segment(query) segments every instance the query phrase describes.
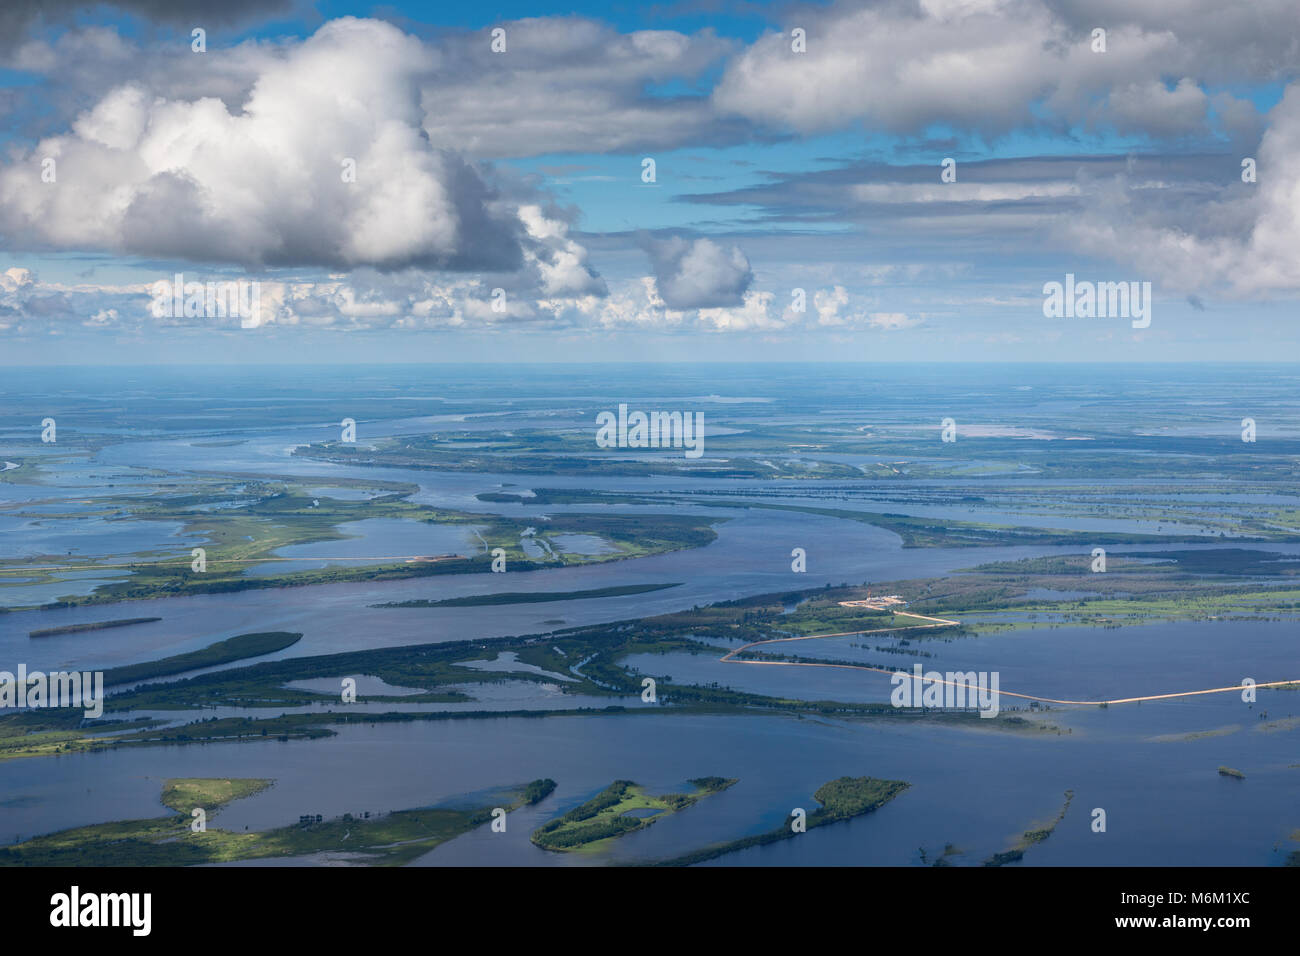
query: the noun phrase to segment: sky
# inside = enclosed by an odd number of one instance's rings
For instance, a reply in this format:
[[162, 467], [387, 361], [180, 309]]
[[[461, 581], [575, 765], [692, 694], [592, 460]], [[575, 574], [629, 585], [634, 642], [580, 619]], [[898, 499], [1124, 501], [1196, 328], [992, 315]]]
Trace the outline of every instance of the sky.
[[[0, 365], [403, 362], [743, 361], [1058, 362], [1285, 361], [1300, 357], [1300, 9], [1294, 0], [1144, 0], [894, 0], [800, 4], [676, 0], [660, 3], [350, 3], [339, 0], [123, 0], [106, 4], [15, 1], [0, 8]], [[1053, 282], [1071, 290], [1111, 283], [1110, 308], [1046, 309]]]

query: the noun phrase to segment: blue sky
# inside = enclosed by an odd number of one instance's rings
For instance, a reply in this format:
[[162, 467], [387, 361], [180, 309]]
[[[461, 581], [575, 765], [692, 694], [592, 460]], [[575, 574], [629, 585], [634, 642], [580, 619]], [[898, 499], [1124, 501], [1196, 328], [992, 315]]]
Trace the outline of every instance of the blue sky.
[[[89, 7], [66, 0], [0, 15], [0, 363], [462, 360], [780, 360], [1255, 361], [1295, 354], [1300, 202], [1285, 170], [1300, 146], [1300, 95], [1295, 76], [1296, 20], [1279, 0], [1237, 12], [1204, 0], [1153, 0], [1137, 12], [1114, 0], [935, 0], [771, 5], [721, 2], [644, 5], [250, 3], [138, 0]], [[1044, 315], [1044, 285], [1065, 278], [1151, 289], [1149, 326], [1124, 313], [1063, 320]], [[180, 273], [193, 290], [218, 281], [257, 285], [256, 316], [224, 315], [200, 294], [193, 314], [153, 315], [154, 288]], [[205, 49], [191, 49], [193, 28], [205, 29]]]

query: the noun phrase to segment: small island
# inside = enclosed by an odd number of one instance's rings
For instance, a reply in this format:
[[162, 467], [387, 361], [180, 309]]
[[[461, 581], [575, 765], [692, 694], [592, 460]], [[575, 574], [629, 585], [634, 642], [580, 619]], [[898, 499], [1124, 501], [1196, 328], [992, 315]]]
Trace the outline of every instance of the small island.
[[640, 594], [680, 586], [679, 582], [613, 586], [595, 589], [560, 592], [504, 592], [491, 594], [473, 595], [437, 600], [419, 599], [371, 605], [378, 608], [425, 608], [489, 606], [515, 604], [542, 603], [573, 600], [583, 600]]
[[[908, 782], [867, 777], [854, 778], [845, 776], [824, 784], [813, 794], [821, 807], [805, 818], [805, 830], [850, 819], [876, 810], [909, 788]], [[767, 832], [704, 848], [688, 854], [659, 862], [658, 866], [686, 866], [706, 861], [734, 852], [756, 846], [762, 846], [801, 835], [793, 826], [795, 817], [792, 812], [781, 827]]]
[[198, 650], [146, 662], [110, 668], [104, 672], [104, 684], [110, 686], [148, 680], [203, 668], [214, 667], [249, 658], [263, 656], [283, 650], [295, 644], [304, 635], [296, 632], [259, 632], [240, 635], [216, 642]]
[[157, 622], [163, 618], [155, 617], [140, 617], [66, 625], [48, 628], [33, 630], [29, 632], [29, 638], [43, 638], [76, 633]]
[[1074, 790], [1066, 790], [1065, 795], [1065, 802], [1055, 819], [1038, 827], [1024, 831], [1013, 847], [994, 854], [982, 862], [985, 867], [995, 867], [1019, 861], [1023, 858], [1025, 851], [1036, 844], [1043, 842], [1049, 837], [1064, 818], [1069, 809], [1074, 796]]
[[695, 788], [695, 793], [651, 795], [633, 781], [618, 779], [585, 803], [537, 829], [532, 835], [532, 843], [544, 849], [561, 852], [601, 849], [614, 839], [630, 832], [648, 827], [662, 817], [684, 810], [709, 795], [723, 791], [736, 783], [737, 779], [712, 776], [688, 780]]

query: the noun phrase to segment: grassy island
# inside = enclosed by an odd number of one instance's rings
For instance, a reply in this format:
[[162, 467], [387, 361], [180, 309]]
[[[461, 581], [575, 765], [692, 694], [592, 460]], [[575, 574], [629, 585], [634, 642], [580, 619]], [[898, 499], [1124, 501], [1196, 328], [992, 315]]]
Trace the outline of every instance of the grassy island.
[[[617, 837], [649, 826], [662, 817], [684, 810], [708, 795], [723, 791], [736, 783], [737, 779], [712, 776], [688, 780], [695, 788], [694, 793], [678, 793], [659, 796], [649, 794], [633, 781], [618, 780], [578, 807], [540, 827], [532, 835], [532, 842], [542, 848], [556, 851], [599, 850]], [[649, 815], [633, 816], [628, 814], [646, 810], [657, 811]]]
[[[806, 830], [843, 821], [875, 811], [905, 791], [910, 786], [907, 782], [866, 777], [849, 777], [845, 776], [824, 784], [815, 792], [814, 797], [821, 806], [805, 818]], [[685, 866], [707, 861], [730, 853], [756, 846], [762, 846], [802, 835], [793, 826], [797, 816], [792, 812], [781, 827], [767, 832], [707, 847], [657, 864], [663, 866]]]
[[[259, 832], [232, 832], [211, 825], [212, 812], [225, 804], [261, 791], [273, 782], [262, 779], [177, 778], [165, 782], [161, 801], [180, 815], [97, 824], [41, 836], [0, 849], [0, 866], [176, 866], [329, 853], [347, 853], [349, 862], [364, 865], [400, 865], [411, 861], [442, 843], [490, 821], [496, 808], [509, 811], [538, 802], [553, 791], [555, 782], [544, 778], [503, 791], [498, 802], [471, 809], [429, 807], [358, 816], [350, 814], [318, 822], [304, 814], [297, 823]], [[202, 807], [209, 815], [205, 830], [192, 830], [194, 807]]]

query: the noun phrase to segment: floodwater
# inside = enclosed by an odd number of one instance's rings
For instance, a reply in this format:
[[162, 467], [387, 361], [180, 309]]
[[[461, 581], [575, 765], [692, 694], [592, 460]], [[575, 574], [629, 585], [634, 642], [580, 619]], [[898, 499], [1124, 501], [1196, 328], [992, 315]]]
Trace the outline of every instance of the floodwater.
[[[551, 513], [693, 514], [715, 519], [716, 541], [697, 549], [580, 567], [298, 587], [0, 614], [0, 668], [95, 670], [190, 651], [237, 634], [278, 629], [303, 633], [300, 642], [265, 659], [511, 635], [630, 619], [759, 594], [956, 573], [982, 563], [1079, 552], [1059, 547], [905, 548], [895, 533], [845, 518], [724, 504], [776, 504], [1096, 532], [1199, 533], [1204, 527], [1154, 512], [1196, 505], [1207, 521], [1300, 501], [1286, 489], [1227, 491], [1205, 475], [1150, 479], [1149, 514], [1133, 519], [1098, 496], [1089, 514], [1060, 504], [1077, 487], [1114, 492], [1126, 506], [1144, 477], [1064, 479], [1021, 468], [991, 472], [980, 454], [945, 462], [950, 478], [786, 480], [479, 473], [337, 465], [293, 455], [302, 444], [339, 438], [339, 418], [356, 417], [359, 444], [388, 435], [591, 427], [596, 412], [629, 400], [639, 407], [679, 407], [693, 395], [712, 419], [707, 439], [804, 424], [861, 423], [892, 435], [929, 428], [950, 412], [990, 433], [1078, 434], [1129, 428], [1132, 411], [1196, 418], [1171, 425], [1189, 436], [1225, 435], [1221, 410], [1192, 404], [1207, 389], [1294, 412], [1294, 375], [1149, 369], [1131, 381], [1103, 371], [1018, 370], [1014, 382], [953, 368], [929, 379], [891, 370], [851, 378], [834, 370], [786, 378], [714, 367], [647, 374], [476, 369], [272, 373], [247, 369], [118, 376], [103, 370], [50, 382], [10, 375], [0, 395], [50, 394], [59, 403], [60, 445], [43, 447], [22, 416], [0, 417], [0, 461], [42, 462], [42, 484], [0, 483], [0, 558], [186, 560], [197, 541], [173, 521], [134, 521], [98, 512], [97, 498], [149, 493], [159, 474], [302, 476], [316, 496], [362, 501], [374, 492], [335, 484], [350, 478], [416, 485], [413, 502], [519, 518], [541, 530]], [[1288, 834], [1300, 827], [1300, 692], [1262, 689], [1254, 703], [1234, 694], [1046, 711], [1004, 696], [1002, 708], [1054, 729], [1013, 733], [976, 719], [954, 727], [902, 716], [864, 720], [664, 713], [634, 697], [617, 701], [637, 713], [364, 723], [371, 713], [606, 708], [611, 699], [565, 693], [566, 678], [503, 656], [465, 667], [467, 702], [440, 705], [365, 700], [409, 691], [355, 672], [293, 684], [334, 695], [343, 676], [357, 677], [360, 700], [332, 738], [152, 747], [0, 763], [0, 843], [88, 823], [161, 815], [161, 782], [172, 776], [274, 777], [275, 787], [221, 810], [211, 824], [239, 830], [284, 826], [305, 813], [383, 812], [454, 800], [547, 776], [559, 782], [550, 798], [511, 814], [505, 834], [483, 827], [427, 854], [418, 865], [592, 865], [660, 859], [778, 827], [794, 807], [815, 810], [814, 790], [834, 777], [867, 775], [907, 781], [911, 788], [876, 813], [717, 860], [730, 865], [916, 865], [954, 847], [949, 863], [974, 866], [1057, 816], [1070, 789], [1074, 802], [1050, 838], [1028, 850], [1021, 865], [1276, 865], [1295, 845]], [[1091, 701], [1300, 677], [1300, 634], [1291, 621], [1204, 620], [1106, 629], [1040, 618], [1035, 628], [973, 637], [851, 638], [773, 646], [764, 650], [901, 669], [998, 672], [1002, 691]], [[616, 841], [603, 853], [552, 854], [529, 843], [530, 831], [622, 777], [667, 794], [706, 774], [740, 778], [736, 786]], [[736, 643], [719, 634], [713, 654], [636, 655], [629, 663], [648, 675], [816, 700], [887, 701], [890, 678], [864, 671], [719, 663]], [[365, 518], [339, 527], [345, 539], [286, 547], [249, 576], [382, 558], [481, 551], [472, 527]], [[538, 488], [692, 494], [689, 504], [544, 506], [477, 500], [482, 492], [530, 494]], [[477, 607], [385, 608], [377, 604], [518, 592], [577, 591], [645, 583], [676, 586], [622, 597]], [[48, 602], [116, 580], [112, 571], [70, 571], [54, 583], [14, 574], [0, 606]], [[264, 711], [248, 707], [137, 714], [172, 721], [341, 709], [334, 703]], [[31, 630], [147, 615], [162, 621], [32, 640]], [[546, 546], [568, 554], [605, 555], [610, 545], [594, 534], [545, 534]], [[148, 399], [168, 406], [125, 428], [115, 409]], [[1032, 483], [1033, 495], [981, 495], [980, 481]], [[807, 459], [867, 466], [883, 456], [807, 452]], [[791, 572], [792, 549], [805, 549], [807, 572]], [[76, 442], [85, 434], [110, 442], [85, 453]], [[476, 670], [520, 677], [478, 684]], [[1251, 546], [1295, 557], [1300, 545]], [[1221, 764], [1242, 770], [1244, 781], [1217, 774]], [[801, 463], [767, 449], [755, 459]], [[1097, 454], [1082, 440], [1062, 454]], [[1162, 546], [1108, 547], [1110, 556]]]

